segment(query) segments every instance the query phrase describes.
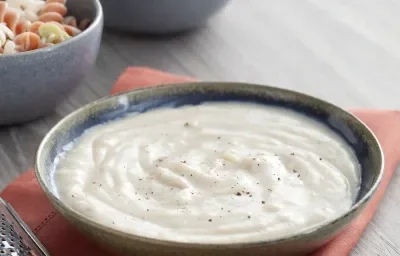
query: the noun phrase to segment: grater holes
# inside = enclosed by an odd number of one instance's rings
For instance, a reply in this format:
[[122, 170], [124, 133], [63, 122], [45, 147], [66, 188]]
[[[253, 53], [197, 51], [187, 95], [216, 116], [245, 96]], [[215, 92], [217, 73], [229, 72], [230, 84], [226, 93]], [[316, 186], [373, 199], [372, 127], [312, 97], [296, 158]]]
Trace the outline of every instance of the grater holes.
[[[19, 226], [15, 220], [9, 219], [8, 215], [1, 213], [3, 209], [0, 207], [0, 256], [33, 256], [32, 251], [29, 246], [25, 243], [24, 239], [19, 233], [20, 231]], [[1, 207], [1, 202], [0, 205]]]

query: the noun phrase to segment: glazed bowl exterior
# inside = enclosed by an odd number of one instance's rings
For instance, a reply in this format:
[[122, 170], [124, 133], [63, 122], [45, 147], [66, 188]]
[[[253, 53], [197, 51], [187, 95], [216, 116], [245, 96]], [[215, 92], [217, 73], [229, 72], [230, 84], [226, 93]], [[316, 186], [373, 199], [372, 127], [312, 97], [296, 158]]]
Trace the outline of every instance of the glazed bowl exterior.
[[212, 16], [219, 12], [230, 0], [170, 0], [166, 1], [152, 0], [120, 0], [116, 2], [115, 0], [101, 0], [104, 10], [106, 27], [115, 28], [119, 30], [141, 33], [154, 34], [163, 34], [174, 33], [189, 30], [203, 24]]
[[[98, 100], [83, 107], [63, 119], [46, 135], [37, 151], [35, 169], [37, 178], [42, 188], [56, 209], [76, 227], [104, 247], [122, 252], [122, 255], [171, 256], [179, 255], [188, 256], [213, 255], [231, 256], [242, 255], [305, 255], [319, 248], [337, 235], [354, 219], [359, 215], [376, 191], [383, 174], [383, 155], [380, 145], [371, 131], [359, 120], [349, 113], [331, 104], [313, 97], [292, 91], [267, 86], [239, 83], [228, 83], [200, 82], [179, 84], [163, 85], [150, 88], [139, 89]], [[54, 159], [61, 152], [63, 147], [82, 134], [84, 130], [99, 124], [122, 117], [129, 113], [138, 113], [161, 107], [174, 107], [186, 105], [194, 105], [212, 101], [231, 101], [248, 102], [286, 107], [307, 115], [323, 123], [344, 138], [353, 149], [362, 168], [362, 182], [359, 194], [351, 209], [338, 218], [322, 226], [308, 230], [299, 234], [273, 240], [269, 240], [247, 243], [223, 244], [207, 244], [183, 243], [152, 239], [125, 233], [102, 225], [73, 210], [58, 197], [51, 179], [51, 174], [54, 170]]]
[[14, 124], [29, 121], [45, 115], [53, 111], [57, 104], [63, 101], [67, 96], [83, 79], [91, 70], [98, 54], [103, 26], [103, 16], [101, 6], [99, 0], [67, 0], [68, 13], [80, 19], [87, 18], [91, 19], [92, 23], [87, 29], [77, 36], [57, 45], [29, 52], [0, 56], [0, 125]]

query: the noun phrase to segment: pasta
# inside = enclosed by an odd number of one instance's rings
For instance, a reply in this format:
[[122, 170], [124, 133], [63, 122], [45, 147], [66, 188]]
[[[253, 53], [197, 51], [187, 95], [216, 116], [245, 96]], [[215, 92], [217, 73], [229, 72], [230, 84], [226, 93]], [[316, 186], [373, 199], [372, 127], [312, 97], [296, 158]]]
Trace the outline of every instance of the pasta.
[[80, 22], [73, 16], [66, 16], [68, 11], [66, 5], [66, 0], [0, 0], [0, 56], [22, 52], [30, 51], [58, 44], [66, 40], [79, 34], [90, 25], [90, 19], [84, 19]]
[[39, 34], [44, 42], [51, 43], [55, 43], [53, 44], [59, 43], [66, 40], [70, 37], [67, 33], [63, 28], [64, 27], [52, 22], [49, 22], [44, 24], [39, 27]]

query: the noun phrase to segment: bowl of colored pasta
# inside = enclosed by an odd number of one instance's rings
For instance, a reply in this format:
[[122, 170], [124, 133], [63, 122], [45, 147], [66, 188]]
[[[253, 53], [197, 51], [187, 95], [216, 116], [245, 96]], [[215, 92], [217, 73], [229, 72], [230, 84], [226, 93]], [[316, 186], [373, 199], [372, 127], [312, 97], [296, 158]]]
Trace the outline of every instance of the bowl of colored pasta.
[[52, 112], [59, 103], [63, 101], [70, 92], [77, 87], [94, 65], [99, 49], [103, 27], [103, 15], [101, 5], [98, 0], [0, 0], [0, 115], [0, 125], [15, 124], [33, 120]]

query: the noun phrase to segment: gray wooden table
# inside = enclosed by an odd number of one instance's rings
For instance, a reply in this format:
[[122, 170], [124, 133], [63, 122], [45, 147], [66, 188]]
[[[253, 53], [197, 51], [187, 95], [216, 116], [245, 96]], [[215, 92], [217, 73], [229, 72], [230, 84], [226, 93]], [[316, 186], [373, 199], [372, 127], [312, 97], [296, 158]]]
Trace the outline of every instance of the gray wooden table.
[[[394, 0], [303, 0], [248, 0], [244, 1], [236, 0], [218, 16], [213, 19], [203, 28], [193, 33], [177, 37], [152, 39], [105, 32], [101, 49], [95, 68], [78, 89], [52, 115], [28, 124], [12, 127], [0, 128], [0, 189], [32, 165], [34, 153], [40, 141], [47, 131], [61, 118], [78, 107], [107, 94], [118, 75], [128, 66], [137, 65], [148, 66], [179, 74], [193, 76], [203, 80], [230, 80], [269, 84], [297, 90], [325, 99], [343, 107], [400, 109], [400, 49], [399, 45], [400, 39], [400, 1]], [[400, 210], [400, 174], [395, 176], [375, 217], [362, 239], [353, 251], [353, 255], [367, 256], [371, 255], [400, 255], [400, 219], [397, 214]]]

